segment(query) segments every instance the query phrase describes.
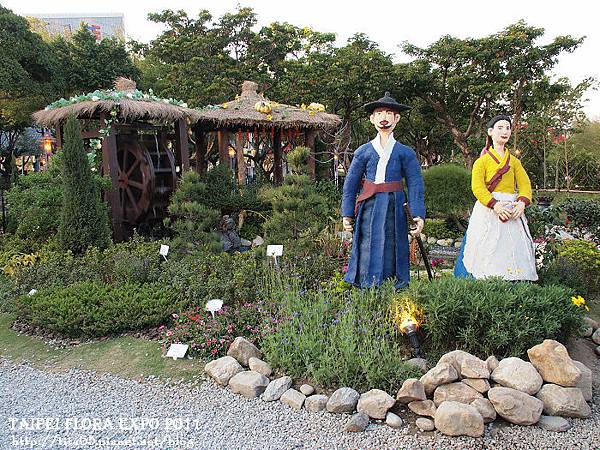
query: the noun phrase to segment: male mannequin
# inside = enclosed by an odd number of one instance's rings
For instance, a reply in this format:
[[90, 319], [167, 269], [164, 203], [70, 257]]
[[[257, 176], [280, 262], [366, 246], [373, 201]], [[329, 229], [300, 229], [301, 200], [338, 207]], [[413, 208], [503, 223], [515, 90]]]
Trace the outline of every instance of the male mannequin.
[[345, 281], [362, 288], [378, 286], [387, 279], [394, 278], [396, 288], [406, 287], [409, 282], [409, 265], [408, 228], [405, 214], [402, 206], [405, 201], [402, 178], [406, 180], [408, 191], [408, 201], [416, 226], [410, 233], [417, 236], [423, 229], [425, 213], [424, 200], [424, 186], [419, 162], [413, 149], [394, 140], [393, 131], [400, 118], [400, 113], [411, 108], [399, 103], [386, 92], [383, 98], [364, 106], [378, 134], [375, 139], [363, 145], [356, 150], [344, 184], [342, 202], [343, 225], [346, 231], [354, 231], [353, 246]]

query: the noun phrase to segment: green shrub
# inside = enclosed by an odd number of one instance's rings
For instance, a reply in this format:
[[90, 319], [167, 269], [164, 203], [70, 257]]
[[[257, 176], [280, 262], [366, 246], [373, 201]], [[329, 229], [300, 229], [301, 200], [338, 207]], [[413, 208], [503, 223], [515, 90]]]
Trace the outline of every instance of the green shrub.
[[181, 302], [169, 286], [158, 284], [139, 284], [135, 283], [112, 286], [98, 282], [80, 282], [67, 286], [57, 286], [44, 289], [32, 296], [26, 295], [16, 299], [15, 312], [19, 318], [31, 324], [68, 337], [95, 337], [118, 334], [123, 332], [139, 330], [163, 324], [169, 320], [172, 314], [180, 308]]
[[289, 252], [300, 255], [307, 255], [314, 251], [318, 251], [316, 244], [318, 236], [325, 230], [334, 227], [339, 221], [339, 198], [325, 194], [329, 191], [329, 183], [312, 181], [307, 175], [297, 175], [293, 174], [287, 176], [282, 186], [265, 188], [261, 193], [261, 198], [272, 205], [272, 212], [264, 224], [266, 242], [274, 244], [284, 244]]
[[8, 236], [2, 236], [3, 240], [14, 233], [14, 238], [10, 239], [12, 248], [18, 252], [28, 253], [39, 250], [58, 230], [60, 219], [58, 212], [62, 205], [62, 196], [63, 188], [60, 173], [56, 164], [52, 164], [49, 170], [30, 174], [20, 177], [19, 183], [13, 186], [6, 194], [6, 199], [8, 207], [7, 222], [7, 230]]
[[482, 280], [444, 278], [433, 282], [412, 282], [408, 293], [417, 303], [422, 305], [425, 313], [423, 329], [428, 339], [428, 344], [434, 353], [442, 353], [458, 348], [483, 357], [493, 354], [500, 357], [509, 356], [524, 356], [527, 349], [547, 339], [556, 339], [564, 342], [566, 338], [576, 334], [580, 327], [582, 310], [574, 306], [571, 301], [573, 291], [565, 287], [557, 286], [540, 286], [529, 283], [511, 283], [496, 279]]
[[600, 240], [600, 200], [572, 199], [563, 203], [562, 206], [567, 215], [567, 219], [569, 222], [569, 226], [578, 228], [580, 230], [590, 232], [596, 239]]
[[458, 218], [467, 216], [475, 201], [471, 188], [471, 176], [469, 171], [463, 167], [452, 164], [444, 164], [431, 167], [423, 172], [423, 176], [425, 185], [425, 205], [429, 216], [433, 216]]
[[225, 253], [214, 254], [198, 252], [178, 259], [170, 259], [161, 266], [162, 273], [159, 278], [159, 282], [169, 286], [188, 307], [204, 306], [205, 302], [215, 298], [222, 299], [227, 306], [256, 301], [258, 293], [257, 285], [263, 274], [263, 262], [259, 260], [253, 252], [248, 252], [229, 255]]
[[423, 231], [427, 237], [434, 237], [438, 239], [457, 239], [463, 237], [461, 232], [450, 227], [446, 220], [434, 219], [426, 219], [424, 229]]
[[106, 248], [111, 241], [111, 233], [109, 222], [107, 206], [101, 199], [99, 189], [91, 171], [88, 159], [85, 153], [79, 123], [75, 117], [71, 115], [66, 123], [64, 131], [65, 143], [62, 152], [62, 162], [63, 200], [60, 223], [58, 230], [58, 240], [63, 249], [72, 251], [77, 254], [84, 253], [88, 247]]
[[274, 282], [269, 293], [270, 298], [280, 306], [281, 321], [275, 333], [265, 335], [261, 342], [261, 349], [273, 366], [281, 369], [290, 376], [306, 378], [325, 386], [352, 386], [358, 389], [378, 388], [392, 392], [398, 389], [406, 378], [416, 375], [416, 370], [404, 363], [408, 353], [405, 347], [405, 338], [399, 335], [391, 321], [388, 312], [393, 293], [390, 283], [378, 290], [354, 290], [339, 294], [334, 290], [305, 290], [284, 277], [284, 281]]
[[558, 247], [558, 257], [563, 259], [572, 266], [574, 266], [576, 271], [583, 279], [587, 292], [597, 293], [600, 288], [600, 249], [592, 242], [581, 240], [567, 240], [560, 243]]
[[560, 221], [560, 216], [563, 211], [562, 207], [554, 205], [544, 208], [539, 207], [537, 204], [533, 204], [532, 206], [526, 209], [526, 216], [531, 234], [534, 239], [540, 239], [546, 237], [546, 231], [553, 227], [554, 225], [558, 225]]

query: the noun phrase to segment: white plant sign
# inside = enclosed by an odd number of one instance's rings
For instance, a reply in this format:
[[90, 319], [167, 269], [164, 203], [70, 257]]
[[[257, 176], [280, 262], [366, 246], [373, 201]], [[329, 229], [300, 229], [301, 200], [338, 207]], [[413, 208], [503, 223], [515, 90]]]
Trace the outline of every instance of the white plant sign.
[[277, 258], [278, 256], [282, 256], [283, 252], [283, 245], [268, 245], [267, 248], [267, 256], [273, 257], [275, 265], [278, 265]]
[[168, 351], [166, 355], [166, 357], [170, 357], [174, 360], [178, 359], [179, 358], [184, 358], [189, 346], [186, 344], [171, 344]]
[[167, 256], [170, 248], [169, 245], [163, 244], [161, 244], [160, 248], [159, 253], [165, 260], [165, 261], [167, 260]]
[[220, 311], [223, 305], [223, 301], [219, 299], [212, 299], [207, 302], [205, 307], [206, 311], [208, 311], [212, 314], [213, 320], [215, 316], [215, 312]]

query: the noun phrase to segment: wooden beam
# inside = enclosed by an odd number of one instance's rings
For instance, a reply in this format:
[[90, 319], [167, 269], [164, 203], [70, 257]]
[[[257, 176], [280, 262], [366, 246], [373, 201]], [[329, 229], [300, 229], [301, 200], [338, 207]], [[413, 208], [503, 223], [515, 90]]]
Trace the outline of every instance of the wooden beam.
[[180, 119], [175, 122], [175, 154], [177, 165], [181, 166], [179, 175], [180, 175], [189, 170], [189, 154], [188, 143], [187, 124], [185, 119]]
[[218, 132], [219, 161], [222, 164], [229, 164], [229, 158], [230, 158], [228, 153], [230, 132], [228, 129], [219, 129]]
[[282, 166], [283, 158], [282, 160], [281, 138], [280, 129], [275, 129], [273, 139], [273, 143], [274, 165], [273, 169], [274, 179], [274, 183], [277, 185], [281, 185], [283, 182], [283, 175]]
[[[113, 238], [115, 242], [122, 242], [125, 238], [123, 224], [123, 208], [120, 201], [119, 190], [118, 168], [117, 155], [117, 144], [116, 129], [112, 126], [109, 135], [102, 140], [102, 158], [104, 174], [109, 176], [111, 180], [111, 187], [106, 193], [111, 213], [111, 218], [113, 234]], [[104, 122], [104, 117], [100, 119]]]
[[311, 179], [316, 180], [316, 170], [315, 147], [315, 143], [317, 131], [313, 129], [305, 129], [305, 146], [310, 148], [310, 152], [308, 160], [308, 171]]
[[207, 168], [206, 154], [207, 150], [207, 133], [199, 127], [194, 127], [195, 141], [195, 150], [196, 172], [202, 174], [206, 172]]
[[244, 155], [243, 151], [244, 145], [244, 140], [243, 133], [240, 129], [236, 134], [236, 146], [237, 168], [237, 177], [239, 185], [244, 185], [246, 182], [246, 167]]

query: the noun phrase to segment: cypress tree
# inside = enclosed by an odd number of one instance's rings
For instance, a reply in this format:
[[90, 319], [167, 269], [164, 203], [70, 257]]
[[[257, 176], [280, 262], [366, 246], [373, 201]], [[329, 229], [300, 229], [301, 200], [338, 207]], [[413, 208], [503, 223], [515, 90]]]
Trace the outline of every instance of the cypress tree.
[[64, 130], [64, 146], [62, 154], [63, 203], [61, 213], [61, 219], [58, 231], [58, 240], [62, 247], [78, 254], [85, 252], [88, 247], [94, 246], [100, 248], [105, 248], [109, 245], [111, 233], [109, 225], [107, 207], [101, 198], [99, 188], [91, 171], [88, 159], [84, 149], [79, 123], [75, 116], [70, 116], [67, 121]]

